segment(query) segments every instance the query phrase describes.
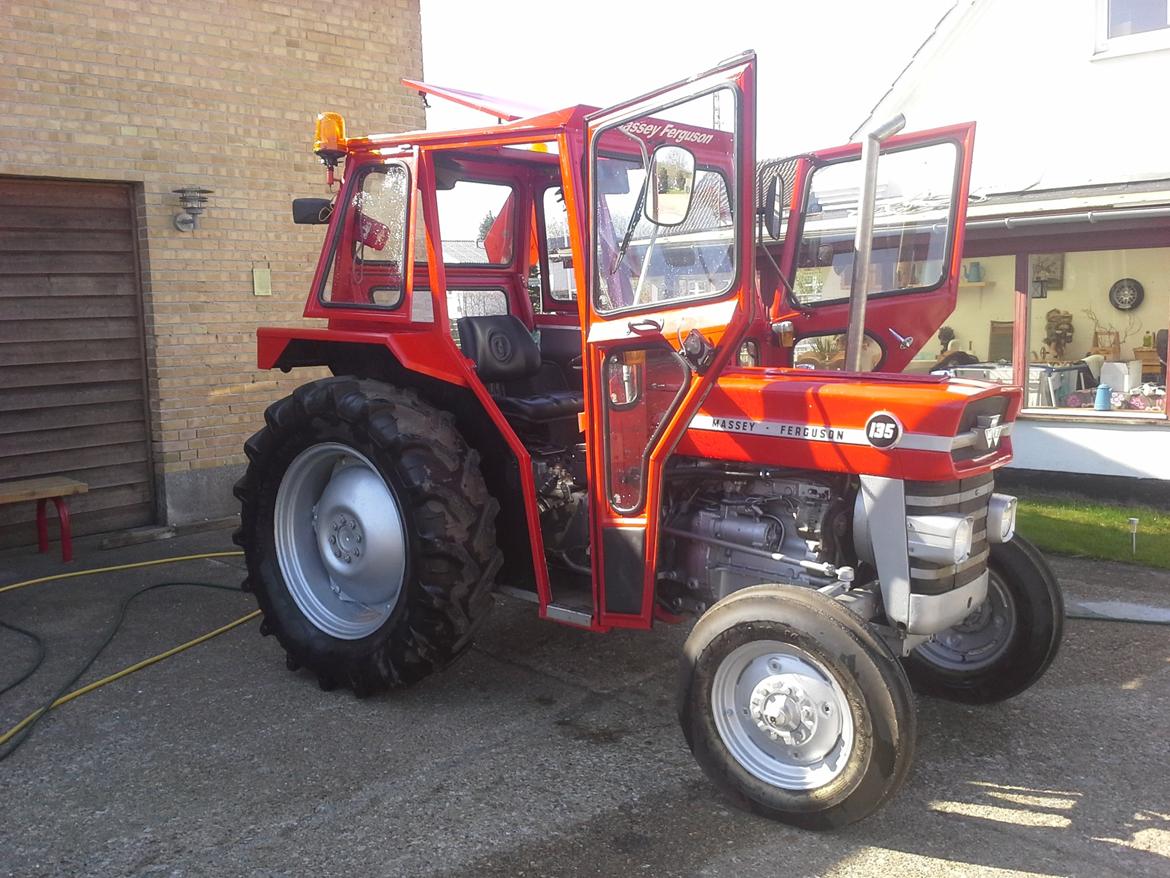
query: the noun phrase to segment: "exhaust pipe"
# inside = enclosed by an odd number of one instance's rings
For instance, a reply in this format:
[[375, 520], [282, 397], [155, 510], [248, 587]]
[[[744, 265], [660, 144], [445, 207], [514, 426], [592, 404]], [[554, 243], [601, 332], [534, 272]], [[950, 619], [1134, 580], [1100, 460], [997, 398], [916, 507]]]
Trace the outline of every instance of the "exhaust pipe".
[[899, 114], [888, 121], [867, 133], [862, 144], [861, 158], [864, 174], [858, 205], [858, 222], [855, 239], [855, 253], [850, 291], [850, 311], [844, 367], [846, 371], [861, 372], [861, 359], [865, 328], [866, 299], [871, 258], [874, 212], [876, 200], [876, 182], [881, 143], [905, 127], [905, 115]]

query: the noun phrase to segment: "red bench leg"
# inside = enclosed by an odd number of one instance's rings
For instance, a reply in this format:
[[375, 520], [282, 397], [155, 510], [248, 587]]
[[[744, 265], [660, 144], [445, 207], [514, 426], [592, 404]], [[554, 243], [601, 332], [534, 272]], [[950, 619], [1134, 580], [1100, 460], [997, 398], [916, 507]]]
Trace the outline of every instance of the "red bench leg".
[[40, 499], [37, 501], [36, 514], [36, 521], [38, 537], [38, 548], [40, 553], [44, 553], [48, 551], [48, 533], [46, 515], [45, 499]]
[[63, 497], [52, 498], [57, 511], [62, 550], [62, 562], [70, 562], [72, 558], [71, 525], [67, 501]]

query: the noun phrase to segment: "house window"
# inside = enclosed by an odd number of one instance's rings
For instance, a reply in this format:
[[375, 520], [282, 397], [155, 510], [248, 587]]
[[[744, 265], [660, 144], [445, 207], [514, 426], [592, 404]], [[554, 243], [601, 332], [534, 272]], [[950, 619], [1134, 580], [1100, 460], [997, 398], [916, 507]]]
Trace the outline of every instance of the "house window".
[[[1170, 324], [1170, 246], [1139, 248], [1034, 252], [965, 259], [955, 310], [932, 344], [926, 347], [906, 371], [944, 371], [956, 377], [1023, 384], [1025, 413], [1100, 418], [1166, 419], [1166, 341]], [[1017, 305], [1026, 292], [1027, 318], [1023, 333], [1016, 329]], [[1021, 272], [1026, 269], [1029, 289], [1016, 293], [1017, 263]]]
[[1170, 48], [1170, 0], [1097, 0], [1096, 54], [1107, 55], [1129, 54]]
[[1170, 24], [1167, 15], [1167, 0], [1108, 0], [1107, 37], [1111, 39], [1167, 28]]

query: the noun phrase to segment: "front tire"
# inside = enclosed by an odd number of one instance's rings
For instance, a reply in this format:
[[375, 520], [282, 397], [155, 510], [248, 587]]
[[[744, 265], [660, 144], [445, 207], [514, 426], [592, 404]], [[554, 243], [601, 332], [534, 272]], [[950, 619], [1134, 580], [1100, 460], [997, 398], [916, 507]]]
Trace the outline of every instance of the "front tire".
[[1001, 701], [1021, 693], [1039, 680], [1056, 656], [1062, 638], [1064, 615], [1063, 599], [1057, 579], [1041, 553], [1028, 541], [1017, 535], [1009, 542], [990, 546], [988, 599], [959, 625], [938, 634], [914, 650], [906, 660], [907, 673], [915, 689], [920, 693], [968, 704], [986, 704]]
[[844, 607], [816, 592], [791, 586], [769, 585], [740, 590], [711, 607], [698, 621], [685, 645], [680, 690], [680, 721], [691, 751], [709, 778], [735, 803], [761, 815], [804, 828], [821, 830], [841, 827], [868, 816], [890, 798], [903, 783], [912, 760], [916, 733], [915, 711], [910, 686], [898, 662], [881, 641]]
[[491, 607], [493, 580], [502, 560], [493, 529], [498, 503], [489, 495], [478, 465], [478, 456], [459, 435], [450, 416], [429, 405], [414, 392], [373, 381], [338, 376], [306, 384], [265, 411], [266, 426], [245, 444], [249, 466], [234, 490], [242, 503], [241, 528], [236, 538], [245, 551], [248, 572], [244, 588], [253, 591], [265, 616], [261, 631], [274, 634], [286, 651], [289, 668], [304, 667], [316, 674], [322, 687], [348, 686], [360, 695], [414, 683], [448, 664], [470, 645], [472, 635]]

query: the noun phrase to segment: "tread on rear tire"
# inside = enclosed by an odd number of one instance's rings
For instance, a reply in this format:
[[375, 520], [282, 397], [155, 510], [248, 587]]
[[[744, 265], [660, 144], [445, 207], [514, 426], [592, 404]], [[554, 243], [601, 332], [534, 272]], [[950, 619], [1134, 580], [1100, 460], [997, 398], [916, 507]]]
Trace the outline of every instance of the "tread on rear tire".
[[[241, 526], [234, 539], [245, 551], [247, 574], [243, 588], [253, 592], [265, 617], [262, 630], [275, 635], [287, 653], [288, 667], [303, 667], [316, 674], [323, 688], [347, 686], [360, 696], [416, 682], [447, 665], [469, 646], [473, 635], [490, 610], [495, 576], [503, 559], [494, 537], [498, 502], [489, 494], [479, 467], [479, 457], [458, 432], [451, 416], [426, 403], [416, 392], [365, 379], [334, 377], [308, 383], [265, 411], [266, 426], [245, 443], [248, 467], [234, 489], [242, 504]], [[376, 469], [398, 508], [406, 543], [400, 585], [381, 625], [365, 636], [335, 636], [304, 613], [290, 589], [278, 558], [275, 507], [282, 480], [297, 456], [324, 443], [351, 448], [364, 463]]]

